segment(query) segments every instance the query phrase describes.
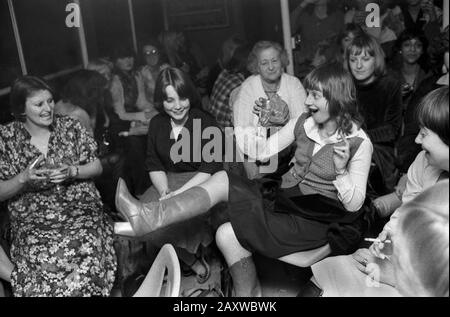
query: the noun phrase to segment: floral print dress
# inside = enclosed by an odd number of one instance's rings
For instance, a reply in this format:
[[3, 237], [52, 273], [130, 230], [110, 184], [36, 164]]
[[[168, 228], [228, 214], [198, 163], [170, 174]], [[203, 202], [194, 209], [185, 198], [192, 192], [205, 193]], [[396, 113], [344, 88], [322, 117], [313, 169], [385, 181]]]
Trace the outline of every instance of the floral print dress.
[[[103, 213], [103, 207], [100, 196], [92, 181], [80, 180], [69, 180], [58, 187], [46, 180], [30, 184], [21, 192], [8, 201], [12, 235], [11, 258], [15, 266], [11, 278], [14, 296], [108, 296], [112, 288], [117, 264], [113, 244], [113, 229]], [[59, 162], [83, 165], [95, 160], [96, 143], [79, 122], [67, 117], [55, 116], [51, 129], [47, 156]], [[30, 143], [31, 137], [22, 122], [16, 121], [4, 126], [0, 126], [0, 180], [7, 181], [22, 171], [42, 153]]]

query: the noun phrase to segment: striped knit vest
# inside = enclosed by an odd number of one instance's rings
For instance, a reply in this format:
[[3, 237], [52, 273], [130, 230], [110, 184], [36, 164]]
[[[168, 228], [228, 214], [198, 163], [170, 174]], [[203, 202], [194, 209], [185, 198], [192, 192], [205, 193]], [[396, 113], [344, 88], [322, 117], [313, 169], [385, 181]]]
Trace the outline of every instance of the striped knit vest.
[[[335, 171], [333, 156], [333, 147], [336, 145], [343, 145], [343, 142], [325, 145], [313, 156], [313, 151], [316, 143], [307, 137], [304, 127], [304, 124], [309, 115], [305, 113], [297, 121], [294, 132], [296, 139], [297, 148], [295, 154], [295, 164], [282, 178], [282, 188], [290, 188], [298, 185], [300, 190], [304, 194], [320, 194], [333, 199], [338, 199], [337, 194], [337, 190], [332, 182], [336, 180], [337, 175]], [[350, 161], [358, 149], [363, 140], [360, 136], [347, 139], [350, 144]]]

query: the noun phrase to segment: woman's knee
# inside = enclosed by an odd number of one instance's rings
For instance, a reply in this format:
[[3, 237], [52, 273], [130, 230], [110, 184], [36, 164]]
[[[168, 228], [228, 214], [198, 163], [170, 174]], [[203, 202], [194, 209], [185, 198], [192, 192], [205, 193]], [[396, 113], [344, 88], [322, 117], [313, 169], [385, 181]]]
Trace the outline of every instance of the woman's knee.
[[221, 183], [228, 184], [228, 175], [226, 171], [221, 171], [217, 172], [212, 176], [214, 180]]
[[227, 223], [223, 224], [217, 229], [215, 237], [218, 248], [223, 251], [224, 250], [230, 247], [232, 241], [236, 240], [233, 229], [230, 222]]

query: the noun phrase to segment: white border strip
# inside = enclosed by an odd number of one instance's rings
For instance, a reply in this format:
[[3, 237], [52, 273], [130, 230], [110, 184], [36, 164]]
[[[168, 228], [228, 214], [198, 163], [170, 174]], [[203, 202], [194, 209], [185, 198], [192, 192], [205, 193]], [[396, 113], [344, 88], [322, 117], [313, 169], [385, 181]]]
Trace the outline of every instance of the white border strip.
[[16, 42], [19, 58], [19, 60], [22, 72], [23, 75], [27, 75], [27, 71], [26, 64], [24, 57], [22, 45], [19, 31], [17, 21], [14, 10], [12, 2], [12, 0], [7, 0], [8, 5], [13, 29], [14, 35]]

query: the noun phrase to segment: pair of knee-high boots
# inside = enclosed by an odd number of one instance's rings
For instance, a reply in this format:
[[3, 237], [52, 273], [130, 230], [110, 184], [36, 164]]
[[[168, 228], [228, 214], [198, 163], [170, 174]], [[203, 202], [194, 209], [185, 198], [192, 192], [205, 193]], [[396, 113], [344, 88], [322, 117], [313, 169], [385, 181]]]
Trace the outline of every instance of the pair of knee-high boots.
[[[208, 193], [204, 188], [196, 186], [177, 195], [162, 201], [143, 203], [133, 197], [128, 190], [125, 181], [120, 178], [118, 184], [116, 191], [115, 203], [118, 211], [125, 216], [131, 225], [136, 236], [142, 236], [175, 223], [184, 221], [205, 213], [211, 208], [211, 200]], [[261, 288], [256, 273], [256, 269], [252, 257], [247, 257], [230, 266], [229, 270], [233, 281], [235, 296], [242, 297], [261, 296]]]

